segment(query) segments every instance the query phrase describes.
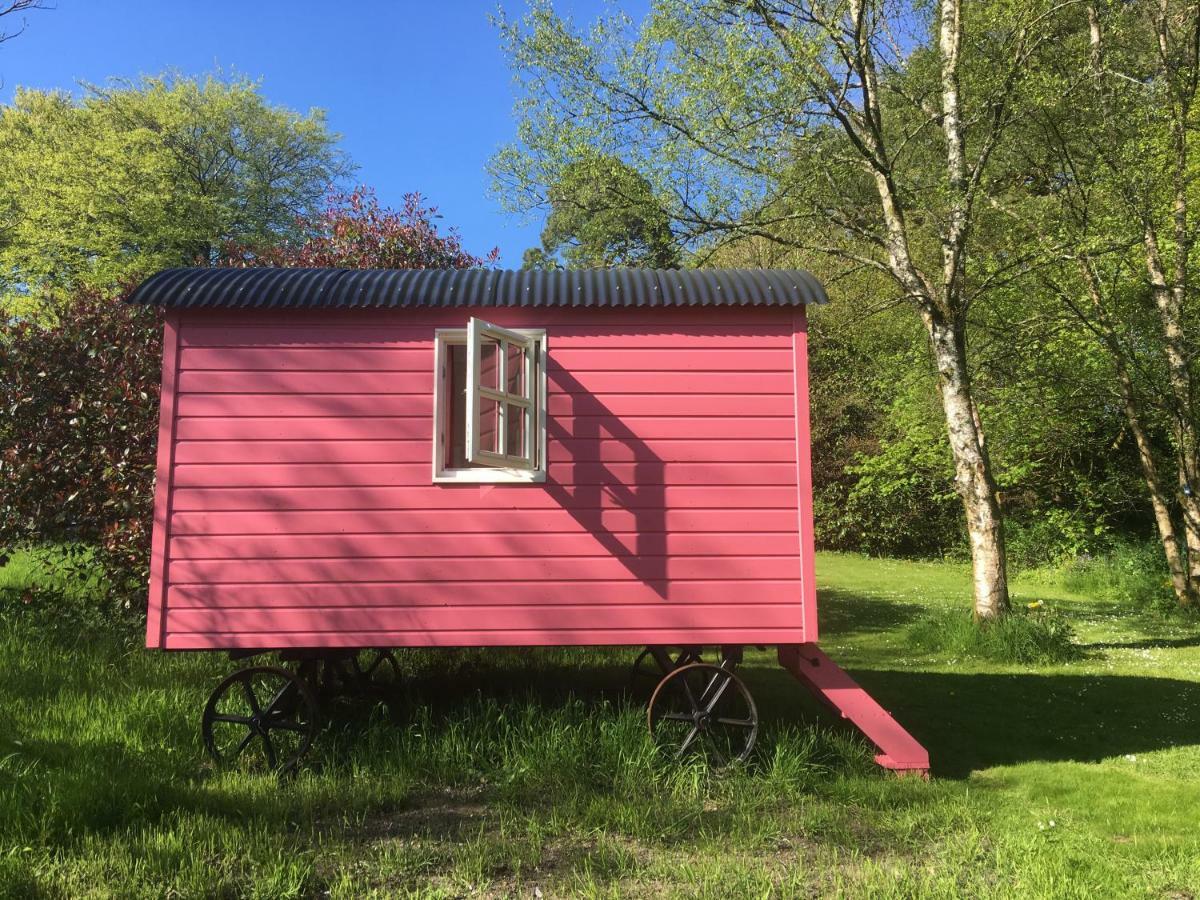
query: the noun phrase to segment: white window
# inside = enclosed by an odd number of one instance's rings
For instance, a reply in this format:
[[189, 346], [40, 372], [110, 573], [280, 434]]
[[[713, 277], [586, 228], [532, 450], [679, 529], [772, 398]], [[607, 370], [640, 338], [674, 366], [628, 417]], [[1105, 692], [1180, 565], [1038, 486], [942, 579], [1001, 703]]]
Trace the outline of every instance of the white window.
[[546, 334], [544, 330], [511, 330], [471, 317], [467, 329], [437, 330], [435, 360], [435, 412], [433, 478], [434, 482], [533, 482], [545, 480], [546, 412]]

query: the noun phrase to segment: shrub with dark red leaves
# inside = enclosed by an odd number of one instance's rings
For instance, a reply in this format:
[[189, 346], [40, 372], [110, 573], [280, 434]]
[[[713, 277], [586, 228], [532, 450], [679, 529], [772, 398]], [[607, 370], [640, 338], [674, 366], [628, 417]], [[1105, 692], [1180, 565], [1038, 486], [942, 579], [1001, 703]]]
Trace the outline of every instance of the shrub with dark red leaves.
[[[161, 365], [161, 314], [94, 294], [82, 294], [62, 308], [59, 324], [49, 327], [30, 322], [0, 321], [0, 549], [20, 544], [69, 543], [81, 549], [62, 557], [92, 568], [100, 561], [119, 605], [144, 610], [151, 531]], [[347, 195], [332, 195], [324, 213], [302, 225], [307, 238], [302, 243], [260, 248], [226, 246], [221, 263], [232, 266], [379, 268], [471, 268], [495, 262], [498, 250], [481, 259], [463, 251], [457, 231], [438, 232], [435, 209], [423, 205], [419, 194], [408, 194], [400, 211], [380, 207], [372, 192], [363, 187]]]
[[26, 543], [67, 542], [93, 545], [115, 592], [135, 605], [144, 603], [152, 505], [161, 362], [161, 317], [156, 311], [128, 306], [97, 294], [82, 294], [60, 313], [58, 323], [50, 327], [27, 321], [0, 322], [0, 547]]
[[299, 242], [256, 247], [232, 243], [222, 248], [220, 264], [227, 266], [251, 266], [420, 269], [462, 269], [494, 264], [500, 252], [496, 247], [484, 258], [466, 253], [456, 228], [441, 234], [435, 221], [439, 216], [436, 207], [425, 206], [419, 193], [407, 193], [401, 210], [381, 207], [373, 190], [360, 186], [350, 193], [332, 193], [320, 215], [297, 223], [304, 239]]

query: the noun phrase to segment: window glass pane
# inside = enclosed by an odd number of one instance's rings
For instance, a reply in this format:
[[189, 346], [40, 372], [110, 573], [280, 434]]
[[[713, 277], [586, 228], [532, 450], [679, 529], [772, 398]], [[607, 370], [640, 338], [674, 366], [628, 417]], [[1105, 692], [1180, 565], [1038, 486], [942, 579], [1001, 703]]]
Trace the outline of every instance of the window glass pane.
[[485, 452], [499, 453], [499, 426], [500, 404], [494, 400], [484, 397], [480, 397], [479, 449]]
[[465, 344], [451, 344], [446, 346], [449, 353], [448, 370], [448, 401], [446, 405], [446, 412], [449, 417], [445, 433], [447, 443], [445, 464], [451, 468], [464, 468], [469, 465], [466, 454], [467, 356], [467, 348]]
[[496, 341], [486, 338], [480, 343], [481, 355], [479, 378], [481, 386], [495, 390], [499, 390], [499, 348]]
[[506, 453], [511, 456], [526, 456], [527, 411], [521, 406], [511, 404], [507, 405], [507, 416]]
[[507, 383], [506, 392], [520, 396], [525, 396], [524, 384], [525, 380], [525, 355], [524, 348], [516, 344], [506, 343], [506, 379]]

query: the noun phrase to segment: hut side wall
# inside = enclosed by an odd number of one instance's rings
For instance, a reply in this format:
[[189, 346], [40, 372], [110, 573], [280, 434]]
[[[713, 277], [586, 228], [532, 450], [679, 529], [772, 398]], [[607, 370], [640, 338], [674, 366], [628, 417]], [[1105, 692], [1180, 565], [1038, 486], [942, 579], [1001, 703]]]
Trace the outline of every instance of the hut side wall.
[[173, 649], [407, 646], [738, 643], [797, 643], [816, 639], [812, 563], [805, 325], [803, 309], [493, 309], [473, 311], [502, 326], [548, 329], [548, 478], [544, 484], [447, 485], [431, 483], [435, 328], [464, 328], [472, 310], [174, 311], [168, 321], [148, 645]]

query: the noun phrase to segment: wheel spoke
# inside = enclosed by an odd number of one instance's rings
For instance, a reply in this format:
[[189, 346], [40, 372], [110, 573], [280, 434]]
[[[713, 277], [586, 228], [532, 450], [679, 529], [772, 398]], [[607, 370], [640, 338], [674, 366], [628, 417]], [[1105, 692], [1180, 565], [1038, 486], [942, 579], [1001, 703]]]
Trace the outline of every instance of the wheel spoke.
[[[704, 711], [711, 714], [729, 686], [732, 682], [732, 678], [727, 673], [723, 673], [724, 677], [720, 685], [718, 686], [705, 707]], [[714, 674], [713, 679], [705, 693], [706, 698], [713, 691], [713, 686], [721, 674]]]
[[662, 714], [659, 718], [660, 721], [675, 721], [680, 722], [693, 723], [694, 719], [691, 714], [670, 712]]
[[283, 730], [298, 733], [303, 733], [307, 731], [307, 726], [303, 723], [290, 721], [283, 719], [276, 719], [264, 723], [265, 727], [272, 730]]
[[241, 682], [246, 699], [254, 715], [261, 715], [261, 709], [256, 695], [250, 682], [250, 678], [243, 678]]
[[278, 761], [276, 752], [268, 731], [264, 730], [262, 734], [262, 738], [267, 755], [269, 767], [275, 769], [278, 765]]
[[240, 756], [253, 740], [256, 735], [256, 731], [249, 730], [247, 734], [237, 746], [232, 753], [232, 758], [236, 758]]
[[694, 694], [685, 672], [679, 679], [682, 684], [683, 689], [687, 699], [693, 711], [699, 711], [701, 707], [697, 701]]
[[252, 720], [248, 717], [244, 717], [225, 714], [217, 714], [212, 717], [212, 721], [218, 723], [227, 723], [243, 725], [248, 727], [252, 724]]
[[692, 745], [700, 734], [700, 730], [698, 727], [694, 726], [688, 735], [687, 735], [677, 751], [677, 756], [682, 756]]
[[296, 691], [294, 682], [288, 681], [284, 685], [274, 696], [264, 711], [263, 716], [270, 716], [279, 712], [278, 707], [285, 696]]
[[743, 728], [752, 728], [756, 725], [755, 721], [748, 719], [740, 719], [719, 717], [714, 720], [719, 724]]
[[724, 754], [718, 746], [715, 737], [709, 732], [705, 734], [705, 740], [709, 747], [712, 755], [718, 767], [726, 765], [727, 760]]

